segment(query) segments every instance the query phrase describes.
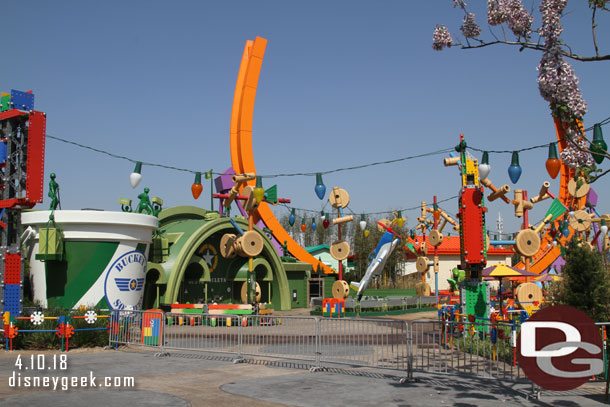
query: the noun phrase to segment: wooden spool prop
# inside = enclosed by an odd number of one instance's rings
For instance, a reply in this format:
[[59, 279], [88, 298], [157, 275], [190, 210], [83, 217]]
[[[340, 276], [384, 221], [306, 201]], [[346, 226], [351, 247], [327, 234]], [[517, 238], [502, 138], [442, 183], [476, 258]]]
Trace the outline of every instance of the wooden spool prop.
[[243, 257], [254, 257], [259, 255], [262, 251], [264, 245], [263, 238], [257, 232], [253, 231], [247, 231], [235, 241], [235, 249], [237, 254]]
[[221, 237], [220, 244], [220, 248], [219, 246], [220, 252], [222, 257], [230, 259], [236, 257], [235, 243], [238, 237], [234, 234], [226, 233]]
[[443, 234], [436, 229], [434, 229], [430, 232], [429, 237], [429, 242], [431, 246], [436, 247], [442, 244], [443, 238]]
[[515, 241], [515, 245], [517, 250], [519, 254], [525, 257], [530, 257], [536, 254], [540, 248], [541, 241], [537, 233], [530, 229], [525, 229], [518, 232]]
[[[416, 261], [416, 268], [419, 273], [425, 278], [425, 273], [429, 272], [430, 266], [434, 266], [436, 273], [438, 268], [438, 256], [435, 256], [435, 261], [431, 262], [428, 257], [424, 256], [419, 256]], [[431, 296], [431, 287], [427, 282], [423, 280], [416, 284], [416, 296]]]
[[330, 249], [331, 256], [335, 259], [339, 261], [345, 260], [349, 255], [350, 251], [350, 247], [349, 243], [343, 240], [337, 240], [331, 244]]
[[220, 242], [220, 253], [225, 258], [233, 258], [237, 255], [244, 257], [253, 257], [257, 256], [262, 252], [264, 245], [263, 237], [254, 231], [246, 231], [240, 236], [233, 234], [227, 233], [222, 236]]
[[348, 258], [351, 249], [349, 243], [342, 239], [342, 224], [353, 221], [354, 217], [352, 215], [344, 216], [342, 210], [348, 206], [350, 201], [349, 195], [347, 191], [338, 187], [334, 187], [329, 196], [329, 202], [333, 208], [337, 209], [338, 217], [333, 219], [333, 224], [338, 226], [338, 239], [330, 245], [330, 255], [339, 262], [339, 279], [333, 284], [332, 289], [333, 297], [337, 299], [346, 299], [349, 295], [349, 286], [347, 282], [343, 280], [343, 265], [342, 261]]
[[244, 209], [249, 213], [251, 213], [258, 209], [259, 203], [254, 197], [253, 190], [255, 189], [251, 186], [245, 186], [241, 194], [248, 197], [244, 205]]
[[523, 283], [516, 287], [515, 294], [519, 305], [522, 309], [533, 306], [533, 302], [539, 302], [543, 301], [543, 295], [542, 290], [539, 286], [534, 283]]
[[[256, 284], [255, 289], [254, 289], [252, 294], [253, 300], [256, 304], [260, 303], [262, 294], [261, 295], [261, 290], [260, 286], [258, 282], [256, 282]], [[248, 286], [247, 282], [242, 283], [241, 292], [241, 299], [244, 304], [248, 303]]]
[[592, 219], [590, 214], [583, 210], [579, 210], [574, 212], [573, 216], [570, 217], [569, 224], [570, 227], [577, 232], [584, 232], [589, 230], [591, 225]]
[[578, 181], [571, 179], [568, 183], [567, 189], [569, 194], [575, 198], [581, 198], [588, 194], [590, 189], [590, 185], [583, 180], [581, 180], [581, 184], [582, 185], [578, 186]]
[[341, 208], [342, 209], [348, 206], [350, 201], [350, 197], [346, 190], [336, 187], [334, 187], [329, 197], [329, 202], [333, 208], [337, 209]]
[[416, 261], [416, 268], [419, 273], [425, 273], [429, 270], [430, 262], [428, 258], [424, 256], [419, 256]]
[[[229, 219], [238, 235], [227, 233], [221, 237], [220, 246], [221, 255], [226, 258], [233, 258], [237, 255], [248, 258], [248, 277], [247, 282], [243, 284], [241, 291], [241, 298], [244, 303], [248, 302], [252, 304], [259, 303], [261, 297], [260, 286], [254, 281], [253, 258], [257, 256], [262, 252], [264, 245], [263, 237], [257, 232], [253, 230], [254, 221], [253, 217], [258, 208], [259, 203], [254, 196], [254, 188], [250, 186], [245, 186], [242, 191], [246, 197], [244, 207], [248, 214], [248, 230], [244, 232], [234, 219]], [[223, 203], [227, 209], [238, 196], [239, 190], [245, 182], [256, 179], [256, 174], [252, 173], [246, 174], [236, 174], [231, 178], [236, 185], [231, 188], [229, 195]]]
[[349, 286], [347, 282], [343, 280], [338, 280], [333, 283], [332, 290], [333, 298], [340, 299], [346, 299], [349, 295]]

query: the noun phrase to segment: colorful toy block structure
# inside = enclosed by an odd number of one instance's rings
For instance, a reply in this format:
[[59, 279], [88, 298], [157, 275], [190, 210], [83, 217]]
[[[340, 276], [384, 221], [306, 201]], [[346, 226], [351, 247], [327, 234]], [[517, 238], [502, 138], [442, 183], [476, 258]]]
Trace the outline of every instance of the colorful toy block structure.
[[[236, 316], [243, 315], [253, 315], [253, 306], [250, 304], [213, 304], [208, 306], [208, 314], [215, 316], [211, 318], [211, 325], [216, 326], [218, 320], [218, 325], [221, 325], [220, 321], [224, 319], [224, 323], [227, 327], [232, 325]], [[241, 323], [245, 326], [247, 323], [247, 319], [243, 318]]]
[[458, 214], [461, 252], [461, 263], [458, 267], [466, 272], [466, 277], [460, 287], [462, 309], [478, 318], [487, 318], [489, 314], [489, 289], [487, 285], [482, 279], [482, 271], [487, 263], [487, 237], [485, 223], [485, 216], [486, 210], [484, 196], [484, 187], [479, 183], [478, 160], [471, 157], [466, 151], [467, 145], [462, 134], [460, 137], [460, 142], [454, 149], [461, 155], [454, 157], [448, 158], [443, 161], [445, 166], [459, 165], [462, 184], [459, 196], [459, 210]]
[[31, 91], [27, 92], [12, 90], [10, 94], [4, 93], [0, 95], [0, 252], [0, 282], [0, 298], [2, 302], [1, 310], [17, 316], [21, 314], [23, 291], [23, 253], [21, 247], [21, 209], [31, 209], [36, 203], [42, 202], [43, 194], [44, 160], [46, 125], [46, 115], [42, 112], [34, 111], [34, 95]]
[[164, 320], [163, 315], [163, 310], [157, 309], [151, 309], [144, 313], [142, 317], [142, 344], [147, 345], [160, 346], [160, 339], [162, 336], [162, 332]]
[[253, 314], [253, 308], [251, 304], [213, 304], [208, 306], [208, 313], [211, 315], [249, 315]]
[[[181, 314], [189, 314], [202, 315], [205, 313], [205, 309], [204, 304], [171, 304], [171, 312]], [[194, 325], [195, 323], [195, 318], [191, 318], [180, 316], [179, 315], [177, 323], [179, 325], [187, 324]]]
[[332, 318], [333, 317], [338, 318], [345, 317], [345, 300], [342, 298], [327, 298], [323, 300], [323, 306], [322, 304], [323, 312], [323, 316]]

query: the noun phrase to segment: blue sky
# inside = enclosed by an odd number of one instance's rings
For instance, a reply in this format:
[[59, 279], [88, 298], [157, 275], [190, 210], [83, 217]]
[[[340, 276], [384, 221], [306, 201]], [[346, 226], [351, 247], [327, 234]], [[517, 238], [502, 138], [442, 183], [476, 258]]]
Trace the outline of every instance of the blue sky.
[[[5, 1], [0, 7], [4, 37], [0, 79], [0, 90], [35, 90], [37, 109], [47, 112], [47, 133], [131, 158], [196, 170], [221, 172], [230, 166], [229, 125], [235, 81], [245, 41], [258, 36], [268, 39], [256, 100], [253, 140], [257, 171], [262, 174], [322, 171], [419, 154], [455, 146], [462, 132], [469, 144], [479, 148], [511, 150], [554, 141], [556, 133], [547, 103], [539, 95], [536, 82], [539, 53], [504, 46], [465, 51], [454, 49], [436, 52], [431, 47], [434, 24], [445, 24], [457, 35], [463, 14], [448, 0], [415, 2], [399, 1], [231, 1], [29, 2]], [[128, 182], [134, 164], [48, 139], [46, 153], [45, 176], [54, 171], [61, 185], [62, 209], [96, 208], [119, 211], [118, 197], [134, 199], [145, 185], [168, 206], [193, 205], [209, 208], [209, 184], [205, 183], [202, 197], [195, 201], [191, 195], [192, 174], [144, 166], [142, 185], [133, 191]], [[350, 209], [357, 214], [412, 207], [437, 195], [440, 200], [457, 194], [460, 184], [457, 168], [442, 166], [442, 155], [327, 175], [323, 179], [329, 189], [336, 184], [351, 193]], [[585, 117], [586, 128], [610, 116], [609, 62], [572, 63], [590, 110]], [[497, 185], [506, 184], [536, 194], [543, 181], [550, 179], [545, 170], [546, 148], [521, 154], [522, 179], [514, 186], [506, 175], [511, 155], [491, 154], [491, 180]], [[289, 177], [264, 180], [265, 188], [277, 182], [280, 196], [292, 199], [292, 207], [320, 210], [325, 204], [314, 195], [315, 177]], [[584, 1], [568, 3], [565, 38], [580, 54], [592, 54], [590, 15]], [[496, 202], [489, 204], [488, 227], [496, 230], [495, 221], [501, 211], [507, 231], [520, 227], [511, 206]], [[604, 12], [598, 30], [601, 53], [610, 53], [610, 20]], [[600, 198], [599, 211], [609, 212], [608, 176], [594, 185]], [[550, 202], [539, 203], [531, 214], [532, 222], [542, 217]], [[483, 1], [470, 2], [479, 22], [484, 22]], [[450, 214], [457, 212], [457, 200], [442, 205]], [[413, 226], [419, 211], [408, 211], [409, 224]], [[606, 139], [610, 138], [610, 126], [605, 126]], [[557, 191], [558, 181], [552, 180], [552, 190]]]

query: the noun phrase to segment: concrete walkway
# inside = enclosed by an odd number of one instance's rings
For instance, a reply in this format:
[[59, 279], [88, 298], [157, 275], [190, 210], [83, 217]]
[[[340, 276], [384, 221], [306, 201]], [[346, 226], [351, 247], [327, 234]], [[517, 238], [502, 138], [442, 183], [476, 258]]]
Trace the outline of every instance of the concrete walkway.
[[[46, 407], [58, 405], [67, 407], [122, 406], [279, 406], [430, 406], [436, 405], [465, 407], [470, 406], [603, 406], [603, 384], [594, 384], [570, 393], [543, 393], [541, 402], [527, 397], [531, 387], [526, 384], [510, 384], [491, 379], [444, 375], [416, 374], [414, 380], [401, 382], [405, 372], [372, 370], [336, 366], [322, 372], [309, 373], [306, 365], [299, 362], [280, 361], [266, 362], [261, 360], [235, 364], [228, 355], [174, 353], [169, 357], [155, 357], [154, 352], [132, 349], [67, 353], [67, 370], [52, 367], [53, 355], [58, 361], [61, 354], [57, 351], [49, 352], [16, 351], [0, 353], [0, 406], [19, 406]], [[96, 388], [74, 387], [66, 390], [43, 387], [25, 387], [25, 376], [42, 378], [56, 376], [59, 384], [63, 377], [96, 377]], [[105, 377], [134, 377], [135, 387], [101, 388]], [[38, 355], [45, 355], [44, 369], [38, 370]], [[10, 386], [12, 377], [15, 382], [21, 377], [21, 386]], [[21, 354], [22, 370], [14, 365]], [[34, 354], [34, 370], [24, 368], [29, 367]]]

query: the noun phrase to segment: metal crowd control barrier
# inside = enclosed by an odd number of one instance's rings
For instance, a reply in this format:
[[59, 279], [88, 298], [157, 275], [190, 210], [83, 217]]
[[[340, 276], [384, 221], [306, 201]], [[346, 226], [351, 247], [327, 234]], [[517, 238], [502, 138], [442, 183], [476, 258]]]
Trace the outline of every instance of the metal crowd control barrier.
[[116, 347], [120, 345], [151, 346], [161, 347], [165, 329], [163, 312], [157, 311], [114, 310], [110, 315], [109, 336], [109, 343], [110, 347]]
[[403, 370], [409, 368], [409, 328], [405, 321], [376, 319], [350, 319], [344, 318], [338, 319], [324, 318], [319, 320], [319, 353], [321, 362], [336, 363], [364, 366], [376, 368], [386, 368]]
[[518, 332], [509, 324], [502, 324], [439, 321], [414, 321], [412, 325], [412, 345], [413, 367], [415, 371], [454, 373], [488, 376], [505, 379], [517, 380], [525, 378], [516, 363], [516, 339]]
[[[139, 311], [114, 311], [111, 319], [110, 346], [118, 344], [156, 346], [166, 349], [213, 352], [235, 355], [237, 359], [249, 356], [306, 361], [317, 367], [327, 364], [345, 364], [378, 368], [409, 369], [409, 344], [410, 338], [408, 325], [404, 321], [373, 319], [330, 319], [317, 317], [248, 315], [222, 315], [166, 313]], [[164, 321], [157, 331], [159, 336], [155, 342], [146, 335], [147, 321]]]
[[257, 356], [309, 361], [319, 363], [319, 317], [301, 317], [297, 316], [283, 317], [248, 315], [240, 327], [239, 348], [239, 356]]
[[[335, 364], [403, 370], [411, 377], [414, 371], [452, 373], [492, 377], [513, 381], [526, 380], [516, 361], [516, 342], [518, 326], [505, 323], [442, 321], [413, 321], [409, 327], [405, 321], [384, 319], [354, 318], [332, 318], [260, 315], [222, 315], [167, 313], [152, 311], [113, 311], [110, 320], [110, 345], [137, 345], [180, 350], [214, 352], [235, 355], [237, 361], [247, 356], [305, 361], [318, 368]], [[608, 322], [598, 324], [604, 345], [604, 360], [608, 361], [606, 351]], [[608, 379], [608, 372], [604, 371], [604, 378]]]
[[166, 325], [164, 343], [163, 347], [167, 349], [202, 351], [235, 354], [239, 354], [240, 346], [239, 340], [240, 336], [240, 328], [245, 316], [235, 315], [184, 314], [182, 313], [166, 313], [165, 317]]

